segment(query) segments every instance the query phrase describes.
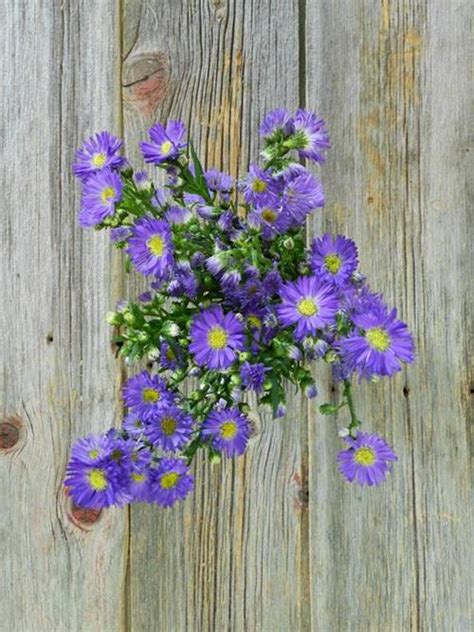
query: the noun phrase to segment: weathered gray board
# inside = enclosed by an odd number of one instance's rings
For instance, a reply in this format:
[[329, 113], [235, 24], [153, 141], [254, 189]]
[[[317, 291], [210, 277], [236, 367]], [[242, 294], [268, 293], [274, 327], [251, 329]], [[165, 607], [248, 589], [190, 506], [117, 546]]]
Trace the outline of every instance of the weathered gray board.
[[[354, 1], [222, 0], [36, 2], [7, 0], [0, 9], [4, 46], [2, 57], [2, 167], [0, 388], [0, 631], [69, 631], [294, 630], [456, 631], [472, 629], [468, 404], [473, 392], [468, 373], [470, 320], [468, 306], [472, 263], [468, 221], [469, 125], [472, 102], [468, 1]], [[128, 155], [139, 165], [137, 143], [153, 121], [173, 116], [185, 119], [206, 162], [239, 174], [257, 151], [257, 124], [266, 110], [278, 105], [313, 107], [327, 119], [334, 145], [321, 173], [329, 201], [308, 232], [339, 231], [351, 235], [359, 243], [362, 268], [417, 333], [418, 363], [391, 382], [357, 388], [359, 407], [370, 428], [387, 436], [401, 457], [389, 482], [377, 490], [359, 490], [341, 481], [333, 461], [341, 445], [333, 430], [346, 420], [320, 417], [316, 404], [334, 397], [328, 373], [317, 372], [321, 395], [313, 405], [291, 394], [287, 419], [275, 423], [265, 414], [245, 458], [219, 465], [195, 464], [196, 493], [181, 507], [168, 511], [147, 507], [104, 512], [99, 516], [73, 511], [60, 487], [71, 441], [81, 434], [100, 431], [121, 418], [117, 395], [123, 372], [114, 357], [103, 315], [127, 288], [118, 257], [111, 255], [106, 236], [77, 228], [78, 191], [69, 172], [74, 149], [86, 135], [106, 127], [126, 137]]]

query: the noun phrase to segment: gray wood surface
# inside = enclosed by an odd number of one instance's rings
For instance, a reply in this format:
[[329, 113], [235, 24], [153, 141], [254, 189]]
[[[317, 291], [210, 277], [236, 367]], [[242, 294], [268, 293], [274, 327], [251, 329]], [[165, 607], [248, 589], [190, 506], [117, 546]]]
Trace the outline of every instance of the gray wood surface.
[[[108, 127], [120, 132], [118, 60], [120, 21], [113, 2], [2, 2], [0, 19], [3, 45], [1, 60], [2, 94], [1, 193], [2, 220], [0, 224], [1, 287], [0, 334], [1, 373], [0, 378], [1, 434], [0, 461], [0, 629], [5, 632], [122, 630], [125, 616], [124, 588], [126, 561], [127, 514], [116, 509], [100, 516], [74, 511], [63, 491], [62, 482], [71, 442], [84, 433], [99, 432], [119, 418], [115, 398], [117, 369], [110, 345], [110, 330], [103, 320], [115, 291], [107, 236], [84, 232], [77, 224], [78, 191], [71, 173], [73, 152], [87, 134]], [[12, 417], [19, 426], [18, 442], [4, 442]]]
[[[468, 0], [375, 2], [304, 0], [150, 0], [35, 2], [8, 0], [0, 9], [5, 52], [2, 56], [2, 178], [0, 358], [0, 630], [7, 632], [222, 631], [465, 631], [472, 629], [472, 525], [470, 508], [469, 415], [472, 385], [469, 381], [471, 250], [470, 209], [472, 82]], [[264, 413], [256, 420], [257, 432], [245, 457], [211, 466], [199, 459], [194, 468], [196, 491], [183, 506], [167, 511], [149, 507], [93, 513], [76, 512], [60, 487], [70, 445], [79, 435], [102, 430], [121, 419], [117, 393], [124, 374], [112, 351], [104, 314], [125, 291], [133, 297], [139, 290], [137, 282], [123, 277], [119, 258], [111, 254], [106, 235], [82, 231], [77, 225], [78, 190], [69, 171], [74, 150], [86, 135], [107, 128], [126, 137], [128, 155], [136, 166], [142, 164], [137, 145], [152, 122], [176, 116], [185, 120], [206, 163], [240, 174], [257, 151], [256, 130], [263, 113], [277, 105], [314, 108], [328, 120], [333, 146], [321, 174], [327, 193], [327, 206], [314, 220], [308, 235], [327, 230], [351, 235], [360, 247], [362, 269], [412, 327], [417, 339], [418, 362], [390, 382], [356, 388], [357, 403], [367, 426], [388, 438], [401, 458], [388, 482], [381, 489], [362, 490], [345, 484], [336, 470], [335, 455], [342, 445], [335, 432], [347, 419], [319, 416], [316, 405], [336, 396], [329, 374], [317, 368], [320, 396], [315, 404], [291, 394], [287, 419], [274, 422]]]

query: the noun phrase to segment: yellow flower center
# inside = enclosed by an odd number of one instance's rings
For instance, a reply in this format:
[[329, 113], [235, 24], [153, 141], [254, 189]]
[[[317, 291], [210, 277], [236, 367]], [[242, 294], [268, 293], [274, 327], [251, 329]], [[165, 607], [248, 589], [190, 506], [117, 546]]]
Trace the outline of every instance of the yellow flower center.
[[101, 152], [93, 154], [91, 162], [93, 166], [98, 168], [102, 168], [104, 165], [106, 161], [106, 157], [105, 153]]
[[172, 151], [173, 145], [171, 141], [166, 141], [162, 143], [160, 148], [163, 155], [167, 155]]
[[273, 223], [277, 218], [277, 213], [271, 209], [267, 208], [263, 210], [261, 215], [262, 219], [270, 223]]
[[107, 479], [105, 474], [102, 469], [91, 469], [88, 474], [88, 479], [91, 487], [96, 491], [102, 491], [106, 489], [108, 485]]
[[299, 301], [297, 308], [298, 312], [302, 315], [308, 317], [314, 316], [318, 310], [317, 306], [314, 300], [309, 298], [306, 298]]
[[93, 449], [89, 451], [89, 457], [92, 459], [97, 459], [100, 453], [99, 454], [99, 450], [95, 449]]
[[154, 235], [147, 241], [147, 245], [150, 251], [154, 256], [159, 258], [163, 256], [164, 249], [165, 245], [163, 238], [159, 235]]
[[143, 391], [142, 395], [144, 402], [149, 403], [156, 403], [160, 398], [160, 394], [156, 389], [150, 388], [145, 388]]
[[249, 315], [247, 319], [248, 323], [252, 326], [259, 329], [260, 327], [261, 329], [262, 324], [261, 320], [255, 315]]
[[104, 188], [101, 194], [101, 200], [104, 204], [108, 204], [112, 198], [114, 198], [115, 194], [115, 190], [113, 187], [109, 186], [105, 188]]
[[171, 417], [164, 417], [161, 423], [161, 428], [164, 434], [168, 436], [172, 436], [175, 431], [177, 424], [175, 419]]
[[331, 274], [337, 274], [340, 269], [342, 265], [342, 260], [337, 254], [333, 253], [326, 256], [324, 260], [326, 268]]
[[390, 336], [386, 331], [381, 328], [376, 327], [371, 329], [367, 330], [366, 335], [367, 339], [372, 347], [379, 351], [384, 352], [389, 348], [390, 344]]
[[375, 451], [371, 447], [363, 446], [355, 451], [354, 459], [357, 464], [365, 466], [372, 466], [376, 459]]
[[218, 326], [213, 326], [209, 331], [207, 336], [207, 340], [209, 345], [211, 349], [219, 350], [225, 348], [226, 344], [227, 344], [228, 336], [226, 332], [222, 327]]
[[161, 478], [161, 487], [165, 489], [170, 489], [174, 487], [177, 483], [180, 477], [178, 473], [174, 472], [170, 472], [166, 474]]
[[251, 187], [253, 191], [257, 193], [261, 193], [265, 191], [267, 188], [267, 183], [264, 181], [258, 178], [256, 178], [252, 183]]
[[139, 473], [132, 472], [131, 477], [135, 483], [142, 483], [145, 481], [146, 477], [146, 475], [142, 473], [143, 474], [137, 474]]
[[231, 440], [236, 436], [238, 429], [236, 422], [232, 420], [223, 423], [220, 428], [220, 433], [222, 437], [227, 440]]

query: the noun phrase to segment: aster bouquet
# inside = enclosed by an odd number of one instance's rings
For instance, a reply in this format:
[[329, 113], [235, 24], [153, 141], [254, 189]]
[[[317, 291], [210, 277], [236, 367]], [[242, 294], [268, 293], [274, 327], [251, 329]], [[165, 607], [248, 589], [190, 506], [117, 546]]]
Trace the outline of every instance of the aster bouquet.
[[101, 436], [86, 436], [73, 446], [65, 483], [75, 504], [98, 509], [115, 504], [150, 502], [167, 507], [186, 497], [194, 485], [189, 466], [199, 448], [213, 461], [244, 454], [252, 432], [247, 393], [253, 391], [259, 404], [269, 406], [275, 418], [285, 416], [285, 382], [294, 383], [309, 399], [318, 395], [310, 364], [318, 360], [330, 363], [335, 379], [342, 383], [342, 400], [337, 404], [322, 404], [319, 411], [328, 415], [347, 407], [349, 424], [339, 433], [347, 445], [337, 457], [341, 473], [349, 480], [367, 486], [381, 484], [397, 457], [383, 438], [361, 431], [352, 393], [353, 377], [370, 380], [393, 375], [414, 358], [414, 344], [407, 327], [358, 272], [358, 248], [350, 238], [323, 234], [306, 247], [304, 219], [324, 204], [323, 187], [302, 161], [321, 163], [330, 144], [324, 122], [313, 113], [300, 109], [292, 116], [283, 108], [268, 113], [261, 126], [262, 149], [259, 161], [250, 165], [248, 173], [236, 184], [228, 173], [203, 168], [181, 122], [156, 123], [149, 131], [150, 140], [140, 143], [145, 162], [162, 170], [165, 184], [158, 188], [144, 171], [135, 173], [121, 153], [122, 142], [106, 131], [89, 138], [78, 151], [73, 169], [83, 188], [79, 224], [109, 231], [114, 244], [125, 251], [126, 270], [134, 268], [149, 281], [149, 288], [134, 301], [120, 303], [107, 319], [114, 326], [119, 352], [129, 365], [146, 358], [153, 370], [138, 371], [123, 386], [123, 401], [127, 410], [120, 428], [113, 428]]

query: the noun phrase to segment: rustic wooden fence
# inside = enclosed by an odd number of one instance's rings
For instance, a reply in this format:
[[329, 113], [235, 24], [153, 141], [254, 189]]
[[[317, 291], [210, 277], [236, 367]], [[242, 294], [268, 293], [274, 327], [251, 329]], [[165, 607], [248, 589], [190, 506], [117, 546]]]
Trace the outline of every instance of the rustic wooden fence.
[[[467, 200], [471, 95], [468, 0], [147, 0], [4, 0], [0, 12], [2, 43], [1, 299], [0, 542], [0, 629], [5, 632], [80, 631], [323, 631], [471, 631], [468, 408], [469, 302], [472, 274]], [[78, 191], [69, 170], [74, 149], [87, 134], [106, 128], [125, 137], [129, 156], [140, 164], [137, 142], [152, 122], [172, 116], [184, 119], [207, 162], [237, 174], [257, 151], [257, 125], [264, 112], [278, 105], [314, 108], [327, 119], [334, 144], [322, 175], [329, 201], [312, 228], [350, 233], [360, 246], [363, 268], [417, 334], [418, 362], [391, 382], [357, 389], [364, 417], [397, 448], [401, 460], [389, 482], [377, 490], [363, 490], [346, 485], [335, 470], [335, 455], [340, 445], [333, 418], [322, 418], [302, 397], [292, 397], [287, 418], [277, 424], [266, 417], [245, 458], [215, 466], [197, 462], [197, 491], [183, 506], [166, 512], [149, 506], [101, 513], [73, 511], [61, 487], [70, 443], [86, 432], [98, 432], [120, 419], [119, 389], [124, 368], [115, 359], [104, 314], [127, 289], [121, 263], [103, 235], [79, 230], [77, 222]], [[318, 377], [322, 402], [331, 398], [333, 387], [327, 373]]]

